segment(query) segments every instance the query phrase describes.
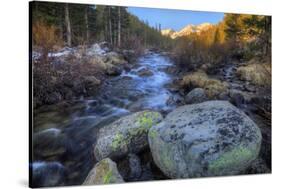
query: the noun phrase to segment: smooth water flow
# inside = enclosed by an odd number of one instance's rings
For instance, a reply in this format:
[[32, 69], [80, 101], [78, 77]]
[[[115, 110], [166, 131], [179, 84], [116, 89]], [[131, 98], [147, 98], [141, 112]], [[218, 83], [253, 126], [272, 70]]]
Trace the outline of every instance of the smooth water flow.
[[151, 109], [163, 112], [171, 111], [175, 106], [171, 103], [166, 103], [173, 95], [166, 87], [172, 80], [172, 76], [164, 71], [173, 65], [169, 58], [160, 54], [152, 53], [148, 53], [140, 58], [131, 70], [127, 72], [125, 71], [119, 76], [109, 79], [101, 88], [95, 97], [43, 107], [35, 111], [34, 122], [34, 134], [33, 141], [34, 155], [33, 172], [38, 170], [42, 173], [45, 168], [54, 167], [59, 167], [49, 174], [55, 173], [55, 175], [59, 175], [63, 180], [62, 185], [70, 185], [81, 184], [94, 165], [95, 162], [92, 150], [93, 145], [95, 141], [98, 128], [105, 126], [122, 116], [135, 112], [147, 109]]

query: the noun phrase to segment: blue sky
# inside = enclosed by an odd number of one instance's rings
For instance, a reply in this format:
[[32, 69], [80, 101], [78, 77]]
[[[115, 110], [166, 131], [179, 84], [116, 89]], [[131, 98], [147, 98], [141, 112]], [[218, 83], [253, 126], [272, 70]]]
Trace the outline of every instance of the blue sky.
[[184, 27], [189, 24], [193, 24], [195, 25], [207, 22], [215, 24], [222, 20], [224, 15], [223, 13], [207, 12], [194, 11], [182, 10], [162, 9], [144, 8], [143, 8], [129, 7], [128, 9], [130, 13], [131, 13], [137, 16], [142, 20], [146, 21], [147, 20], [150, 25], [153, 26], [160, 23], [161, 24], [161, 28], [164, 29], [171, 28], [177, 31], [178, 31]]

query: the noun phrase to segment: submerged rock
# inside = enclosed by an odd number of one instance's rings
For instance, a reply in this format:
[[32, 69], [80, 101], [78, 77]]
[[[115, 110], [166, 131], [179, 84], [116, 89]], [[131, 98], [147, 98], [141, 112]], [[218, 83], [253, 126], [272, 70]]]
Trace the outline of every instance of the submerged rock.
[[97, 160], [100, 160], [107, 157], [111, 157], [111, 158], [123, 156], [129, 153], [129, 152], [136, 153], [147, 147], [148, 143], [147, 138], [147, 133], [150, 128], [154, 125], [158, 123], [163, 119], [161, 114], [157, 112], [149, 111], [141, 111], [143, 112], [138, 112], [121, 118], [110, 124], [101, 128], [98, 135], [97, 142], [94, 149], [94, 153]]
[[64, 179], [66, 171], [62, 164], [61, 164], [57, 162], [35, 162], [31, 164], [32, 168], [32, 187], [46, 187], [59, 186], [63, 184]]
[[138, 74], [138, 75], [142, 77], [148, 77], [153, 75], [153, 72], [147, 68], [143, 69], [142, 69], [136, 73]]
[[93, 185], [102, 184], [119, 183], [123, 183], [124, 181], [120, 174], [119, 173], [115, 162], [108, 158], [106, 158], [97, 163], [93, 169], [90, 172], [84, 182], [83, 185]]
[[260, 150], [262, 136], [260, 131], [256, 124], [246, 115], [227, 101], [208, 101], [198, 104], [182, 106], [169, 113], [165, 119], [160, 123], [152, 127], [149, 131], [149, 144], [154, 161], [159, 168], [168, 176], [172, 178], [201, 177], [206, 176], [229, 175], [239, 174], [250, 166], [251, 162], [257, 158]]
[[185, 101], [187, 104], [191, 104], [200, 103], [208, 100], [207, 96], [204, 89], [200, 88], [196, 88], [194, 89], [188, 93], [185, 97]]
[[55, 128], [51, 128], [39, 132], [33, 135], [33, 141], [34, 155], [37, 157], [42, 157], [46, 158], [48, 157], [55, 156], [59, 157], [66, 153], [66, 144], [67, 138], [65, 134], [60, 131], [62, 130]]

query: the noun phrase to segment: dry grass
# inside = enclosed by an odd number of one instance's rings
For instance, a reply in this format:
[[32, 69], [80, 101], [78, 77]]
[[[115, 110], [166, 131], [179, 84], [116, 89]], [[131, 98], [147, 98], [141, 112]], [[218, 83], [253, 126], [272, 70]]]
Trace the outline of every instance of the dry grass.
[[201, 71], [197, 71], [184, 76], [181, 84], [184, 88], [188, 88], [190, 90], [194, 88], [202, 88], [206, 90], [207, 94], [210, 98], [214, 98], [215, 97], [221, 93], [226, 91], [228, 87], [227, 83], [223, 82], [220, 81], [220, 80], [209, 78], [207, 74], [205, 72]]
[[271, 86], [271, 64], [267, 62], [268, 63], [257, 63], [252, 61], [247, 64], [249, 65], [239, 67], [236, 72], [238, 76], [240, 79], [248, 81], [256, 85], [263, 86]]

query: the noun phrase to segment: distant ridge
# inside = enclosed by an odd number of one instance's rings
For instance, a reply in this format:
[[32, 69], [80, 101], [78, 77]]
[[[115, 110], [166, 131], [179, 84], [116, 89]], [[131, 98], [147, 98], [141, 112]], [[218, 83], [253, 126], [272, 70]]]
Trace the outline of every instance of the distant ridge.
[[161, 33], [162, 35], [171, 37], [173, 39], [184, 36], [187, 36], [191, 34], [192, 33], [201, 33], [201, 32], [206, 30], [213, 26], [212, 24], [208, 23], [201, 23], [203, 24], [196, 25], [190, 24], [185, 27], [184, 28], [177, 32], [171, 29], [167, 29], [161, 30]]

